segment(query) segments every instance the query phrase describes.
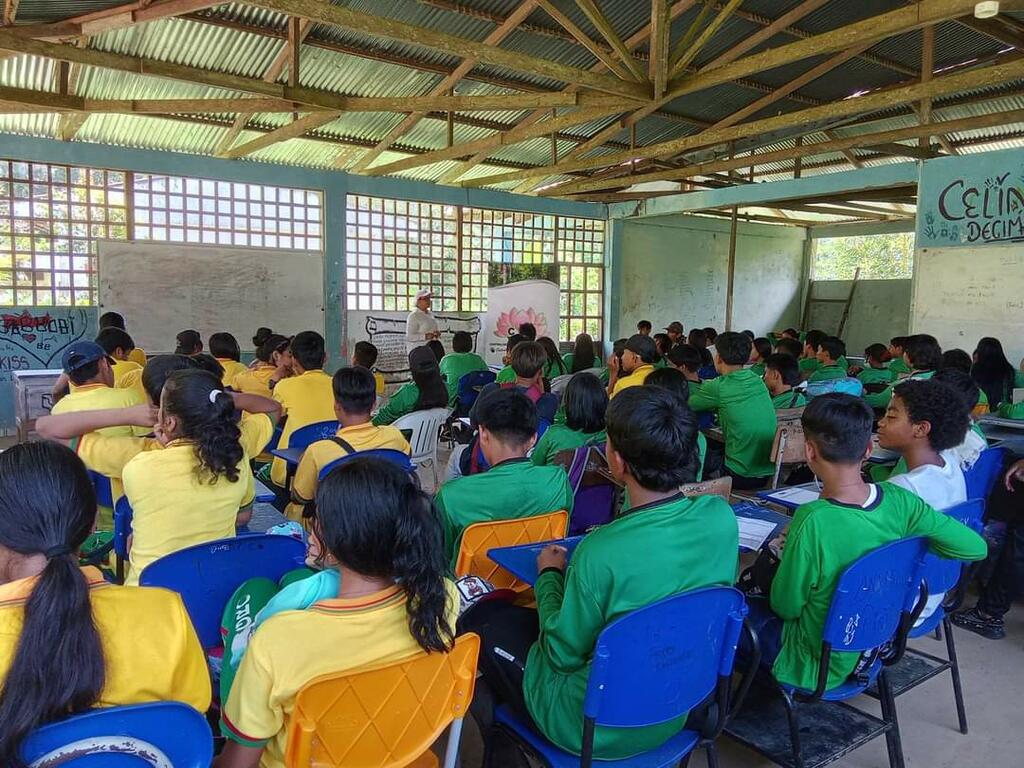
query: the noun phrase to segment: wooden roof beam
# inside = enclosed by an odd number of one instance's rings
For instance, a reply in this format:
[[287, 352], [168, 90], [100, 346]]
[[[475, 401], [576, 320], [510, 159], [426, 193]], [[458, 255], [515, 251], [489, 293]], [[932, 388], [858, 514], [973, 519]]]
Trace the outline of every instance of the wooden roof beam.
[[776, 19], [756, 33], [747, 37], [703, 67], [709, 69], [726, 64], [737, 59], [745, 53], [770, 39], [780, 32], [785, 32], [791, 25], [830, 1], [828, 0], [806, 0]]
[[575, 40], [600, 61], [612, 72], [622, 80], [638, 81], [636, 76], [615, 56], [614, 52], [590, 38], [569, 16], [564, 13], [550, 0], [537, 0], [536, 4], [544, 10], [547, 14], [567, 31], [571, 36]]
[[648, 76], [654, 86], [654, 97], [659, 98], [663, 95], [667, 87], [669, 76], [671, 22], [668, 0], [651, 0], [650, 42], [649, 47], [650, 52]]
[[736, 8], [741, 4], [742, 0], [728, 0], [727, 4], [719, 12], [715, 17], [687, 48], [673, 51], [673, 59], [670, 66], [670, 78], [675, 78], [683, 74], [710, 39], [714, 36], [731, 15]]
[[15, 23], [20, 0], [4, 0], [2, 19], [3, 26], [13, 26]]
[[616, 53], [637, 82], [645, 82], [642, 66], [633, 58], [630, 48], [623, 41], [593, 0], [576, 0], [576, 5], [584, 14]]
[[338, 118], [341, 113], [333, 112], [312, 112], [282, 127], [240, 146], [228, 149], [216, 156], [231, 159], [236, 159], [281, 142], [300, 137], [309, 131], [314, 130]]

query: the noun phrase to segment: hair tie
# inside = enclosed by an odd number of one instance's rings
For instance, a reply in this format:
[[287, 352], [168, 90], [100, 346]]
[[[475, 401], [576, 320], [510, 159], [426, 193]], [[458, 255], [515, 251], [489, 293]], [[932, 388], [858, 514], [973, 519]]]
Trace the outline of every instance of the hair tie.
[[217, 397], [221, 394], [223, 394], [223, 390], [215, 389], [210, 391], [209, 398], [211, 404], [216, 404]]
[[45, 550], [44, 555], [48, 561], [53, 559], [71, 554], [72, 548], [66, 544], [59, 544], [61, 545], [56, 545]]

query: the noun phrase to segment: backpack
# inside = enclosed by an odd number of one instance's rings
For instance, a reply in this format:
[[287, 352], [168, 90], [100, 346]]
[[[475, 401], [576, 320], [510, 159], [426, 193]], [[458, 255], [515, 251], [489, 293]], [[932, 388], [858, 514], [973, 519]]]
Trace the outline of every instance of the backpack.
[[595, 527], [609, 523], [613, 520], [621, 500], [621, 491], [609, 474], [608, 463], [602, 447], [597, 444], [559, 452], [554, 458], [552, 463], [565, 468], [574, 496], [574, 501], [567, 536], [581, 535]]
[[806, 389], [806, 395], [809, 400], [821, 395], [833, 393], [839, 393], [852, 395], [858, 397], [864, 396], [864, 385], [859, 379], [851, 377], [846, 377], [823, 381], [813, 382], [808, 382]]

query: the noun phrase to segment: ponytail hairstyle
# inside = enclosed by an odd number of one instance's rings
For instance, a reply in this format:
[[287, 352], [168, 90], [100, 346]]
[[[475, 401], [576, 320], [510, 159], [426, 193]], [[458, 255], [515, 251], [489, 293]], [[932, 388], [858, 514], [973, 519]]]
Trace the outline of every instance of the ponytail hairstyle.
[[437, 359], [434, 352], [427, 346], [420, 346], [409, 353], [410, 370], [413, 383], [418, 387], [419, 395], [413, 407], [413, 411], [427, 410], [435, 408], [447, 407], [450, 397], [445, 383], [441, 375]]
[[601, 363], [595, 352], [594, 342], [591, 336], [585, 333], [580, 333], [575, 339], [573, 351], [573, 364], [569, 373], [575, 373], [597, 367]]
[[252, 338], [252, 342], [255, 349], [259, 350], [263, 345], [271, 336], [275, 335], [271, 329], [267, 327], [259, 327]]
[[437, 511], [430, 496], [422, 491], [408, 472], [386, 461], [370, 458], [353, 458], [332, 471], [319, 484], [316, 501], [318, 535], [324, 546], [340, 564], [364, 576], [394, 580], [406, 593], [409, 631], [425, 651], [443, 652], [451, 648], [454, 632], [448, 618], [451, 607], [445, 584], [447, 566], [443, 550], [442, 532]]
[[551, 373], [555, 375], [563, 375], [567, 373], [566, 367], [556, 344], [552, 338], [546, 337], [540, 337], [537, 341], [544, 349], [547, 356], [548, 365], [551, 366]]
[[273, 357], [275, 353], [282, 353], [286, 351], [290, 344], [290, 338], [277, 334], [270, 334], [265, 340], [257, 349], [256, 356], [261, 362], [274, 365]]
[[77, 563], [77, 553], [94, 526], [97, 500], [84, 464], [71, 450], [51, 442], [17, 444], [0, 455], [0, 545], [21, 556], [45, 555], [46, 562], [25, 603], [22, 630], [0, 694], [0, 766], [26, 768], [19, 752], [26, 737], [41, 725], [90, 708], [98, 701], [105, 682], [105, 666], [101, 639], [93, 620], [87, 582]]
[[163, 391], [161, 404], [162, 410], [178, 419], [180, 437], [192, 441], [199, 464], [199, 476], [214, 485], [222, 474], [231, 482], [239, 481], [238, 464], [244, 459], [240, 441], [240, 431], [235, 420], [235, 405], [231, 395], [221, 390], [221, 382], [211, 373], [199, 369], [172, 372], [167, 378]]

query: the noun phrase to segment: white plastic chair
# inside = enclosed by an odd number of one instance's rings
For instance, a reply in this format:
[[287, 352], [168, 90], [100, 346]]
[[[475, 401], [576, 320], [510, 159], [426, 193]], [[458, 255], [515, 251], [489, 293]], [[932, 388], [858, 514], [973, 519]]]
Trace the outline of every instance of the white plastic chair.
[[415, 411], [400, 418], [392, 424], [399, 430], [412, 432], [409, 442], [412, 450], [411, 460], [418, 466], [423, 466], [425, 462], [430, 462], [436, 488], [439, 483], [437, 451], [439, 440], [440, 429], [451, 414], [450, 408], [436, 408], [427, 410]]

